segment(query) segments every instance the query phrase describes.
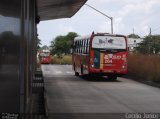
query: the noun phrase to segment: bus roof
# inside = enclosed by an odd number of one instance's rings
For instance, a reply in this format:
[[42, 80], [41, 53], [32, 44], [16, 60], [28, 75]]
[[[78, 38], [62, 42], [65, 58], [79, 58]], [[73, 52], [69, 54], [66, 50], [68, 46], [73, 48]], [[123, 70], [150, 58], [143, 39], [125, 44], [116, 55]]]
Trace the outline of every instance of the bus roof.
[[83, 40], [83, 39], [87, 39], [91, 37], [91, 35], [87, 35], [85, 36], [81, 36], [75, 37], [74, 41]]
[[[92, 34], [95, 36], [110, 36], [123, 37], [127, 37], [124, 35], [115, 34], [103, 33], [95, 33], [97, 34]], [[75, 37], [74, 41], [82, 40], [89, 39], [92, 35], [85, 35], [87, 36], [81, 36]]]

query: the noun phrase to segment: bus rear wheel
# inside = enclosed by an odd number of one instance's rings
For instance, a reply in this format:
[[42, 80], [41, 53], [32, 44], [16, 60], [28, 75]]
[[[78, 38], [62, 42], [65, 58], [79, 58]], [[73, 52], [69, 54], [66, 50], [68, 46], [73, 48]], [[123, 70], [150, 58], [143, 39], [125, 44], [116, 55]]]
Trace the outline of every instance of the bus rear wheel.
[[77, 72], [75, 72], [75, 76], [79, 76], [79, 73]]
[[108, 76], [108, 79], [112, 81], [116, 81], [117, 80], [117, 76]]

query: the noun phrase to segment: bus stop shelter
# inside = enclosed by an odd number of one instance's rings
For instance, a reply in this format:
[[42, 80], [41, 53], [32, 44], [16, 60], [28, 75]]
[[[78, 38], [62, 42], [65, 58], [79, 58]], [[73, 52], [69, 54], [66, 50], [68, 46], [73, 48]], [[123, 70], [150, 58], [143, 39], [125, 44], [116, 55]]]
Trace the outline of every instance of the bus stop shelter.
[[82, 7], [86, 0], [1, 0], [0, 3], [0, 112], [3, 113], [7, 112], [12, 113], [30, 113], [30, 109], [32, 100], [32, 82], [35, 77], [36, 65], [36, 58], [37, 36], [37, 25], [40, 21], [61, 18], [67, 18], [71, 17]]

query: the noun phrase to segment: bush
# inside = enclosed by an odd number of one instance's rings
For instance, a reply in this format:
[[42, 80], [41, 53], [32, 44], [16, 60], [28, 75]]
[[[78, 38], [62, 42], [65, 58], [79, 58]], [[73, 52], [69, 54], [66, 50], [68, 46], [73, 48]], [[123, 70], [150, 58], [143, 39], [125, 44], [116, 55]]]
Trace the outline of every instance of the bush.
[[138, 77], [146, 80], [150, 80], [159, 82], [160, 80], [160, 56], [158, 55], [149, 55], [135, 54], [131, 54], [129, 55], [128, 64], [128, 75]]
[[51, 64], [72, 64], [72, 56], [68, 55], [67, 55], [60, 57], [56, 56], [52, 56], [51, 60]]

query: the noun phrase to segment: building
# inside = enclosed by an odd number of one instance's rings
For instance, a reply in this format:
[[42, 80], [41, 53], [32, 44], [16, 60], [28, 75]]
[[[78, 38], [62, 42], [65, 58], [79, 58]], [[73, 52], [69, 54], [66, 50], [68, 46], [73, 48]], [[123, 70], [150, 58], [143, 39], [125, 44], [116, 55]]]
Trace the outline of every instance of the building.
[[143, 39], [141, 38], [128, 38], [128, 48], [130, 52], [134, 51], [137, 46], [141, 43], [142, 43]]

